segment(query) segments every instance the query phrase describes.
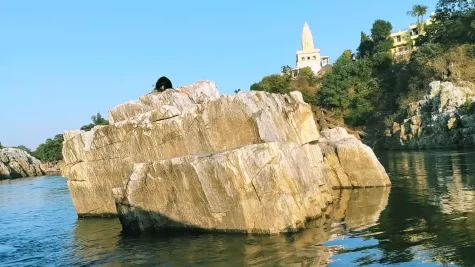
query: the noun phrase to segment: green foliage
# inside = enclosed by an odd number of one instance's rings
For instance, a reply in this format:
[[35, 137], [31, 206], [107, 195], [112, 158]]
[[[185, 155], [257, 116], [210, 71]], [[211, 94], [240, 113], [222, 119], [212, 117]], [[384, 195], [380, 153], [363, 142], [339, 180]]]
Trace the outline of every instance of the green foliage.
[[307, 81], [309, 86], [315, 86], [317, 79], [314, 72], [313, 72], [311, 68], [308, 67], [300, 69], [300, 70], [296, 79], [301, 78], [306, 81]]
[[373, 69], [370, 60], [366, 59], [362, 59], [357, 61], [353, 61], [351, 50], [346, 50], [336, 61], [331, 72], [325, 76], [322, 82], [322, 88], [317, 97], [317, 103], [326, 108], [336, 111], [345, 119], [345, 123], [354, 126], [362, 125], [370, 114], [376, 108], [380, 92], [377, 79], [373, 75]]
[[357, 52], [358, 58], [362, 58], [370, 56], [373, 53], [374, 47], [373, 41], [371, 39], [366, 33], [362, 32], [361, 33], [360, 44], [357, 50]]
[[417, 24], [419, 32], [422, 32], [423, 20], [427, 12], [428, 6], [422, 5], [414, 5], [412, 8], [412, 10], [408, 11], [407, 14], [414, 17], [417, 17]]
[[322, 87], [320, 91], [317, 96], [317, 103], [322, 106], [326, 108], [344, 110], [349, 106], [349, 98], [348, 93], [349, 85], [349, 81], [348, 79], [350, 75], [349, 68], [348, 66], [352, 63], [351, 54], [351, 50], [345, 50], [342, 55], [338, 58], [333, 66], [332, 72], [325, 76], [322, 82]]
[[241, 90], [242, 89], [237, 89], [233, 92], [236, 94], [240, 92]]
[[[414, 102], [419, 101], [426, 92], [428, 84], [434, 80], [447, 81], [464, 81], [475, 82], [475, 0], [439, 0], [437, 5], [434, 23], [428, 26], [423, 26], [423, 21], [428, 9], [426, 5], [414, 5], [407, 14], [416, 17], [420, 34], [416, 42], [416, 51], [411, 54], [408, 61], [394, 60], [391, 51], [394, 41], [390, 36], [393, 27], [390, 22], [379, 19], [374, 22], [369, 35], [361, 31], [360, 43], [356, 51], [356, 61], [350, 50], [346, 50], [335, 62], [331, 71], [326, 73], [323, 77], [316, 77], [310, 69], [300, 71], [298, 77], [292, 79], [289, 74], [290, 67], [286, 66], [282, 67], [284, 75], [273, 75], [265, 77], [258, 83], [252, 85], [250, 90], [261, 90], [274, 93], [285, 93], [297, 89], [301, 91], [306, 102], [317, 104], [326, 109], [332, 110], [334, 114], [343, 118], [345, 123], [351, 126], [361, 126], [365, 124], [370, 115], [376, 112], [380, 114], [394, 114], [386, 116], [385, 125], [391, 124], [394, 120], [403, 118], [408, 104]], [[467, 104], [462, 107], [462, 112], [472, 112], [472, 106]], [[413, 47], [412, 40], [408, 40], [408, 46]], [[312, 91], [307, 89], [313, 87], [318, 88]], [[316, 92], [316, 97], [312, 97], [312, 92]]]
[[255, 91], [264, 91], [272, 93], [277, 93], [284, 94], [289, 92], [291, 87], [290, 84], [290, 76], [288, 75], [268, 75], [270, 76], [265, 76], [260, 82], [252, 85], [250, 89], [250, 90]]
[[87, 131], [91, 130], [94, 126], [99, 125], [107, 125], [109, 124], [108, 120], [105, 120], [100, 113], [96, 113], [98, 114], [92, 116], [91, 119], [92, 123], [85, 125], [80, 128], [82, 130]]
[[4, 148], [4, 147], [0, 141], [0, 149]]
[[474, 106], [470, 97], [467, 97], [465, 103], [459, 107], [458, 112], [459, 110], [460, 115], [470, 114], [474, 112]]
[[292, 68], [288, 65], [285, 65], [281, 67], [282, 72], [285, 72], [283, 73], [290, 71], [291, 69]]
[[386, 41], [391, 32], [392, 28], [392, 26], [390, 22], [382, 20], [376, 20], [373, 24], [371, 31], [371, 37], [374, 43], [377, 44], [381, 43]]
[[[310, 67], [300, 69], [298, 75], [293, 79], [290, 72], [283, 72], [282, 75], [271, 75], [263, 77], [262, 80], [257, 83], [254, 83], [250, 88], [251, 91], [263, 91], [271, 93], [286, 94], [292, 91], [301, 91], [304, 101], [311, 104], [315, 104], [315, 93], [318, 81], [318, 79]], [[283, 69], [287, 68], [287, 66], [284, 66]]]
[[417, 45], [421, 45], [425, 43], [438, 43], [447, 46], [452, 46], [469, 43], [475, 43], [475, 1], [471, 0], [439, 0], [436, 9], [435, 22], [431, 25], [427, 26], [425, 30], [425, 35], [417, 41]]
[[52, 139], [48, 138], [45, 143], [40, 144], [34, 153], [32, 153], [34, 156], [44, 162], [49, 162], [53, 161], [62, 160], [62, 144], [64, 139], [62, 134], [58, 134]]
[[325, 108], [330, 109], [343, 116], [345, 123], [352, 126], [362, 126], [373, 111], [380, 107], [380, 99], [391, 80], [391, 70], [392, 57], [390, 51], [393, 44], [392, 38], [389, 38], [392, 28], [391, 23], [383, 20], [376, 20], [373, 24], [370, 37], [363, 32], [361, 34], [360, 44], [357, 50], [357, 56], [358, 60], [353, 61], [351, 50], [344, 51], [334, 64], [332, 72], [325, 76], [322, 82], [322, 87], [317, 96], [317, 103]]
[[[27, 148], [23, 146], [19, 146], [18, 148], [22, 149], [28, 152], [37, 158], [44, 162], [48, 162], [62, 160], [62, 153], [63, 143], [64, 139], [62, 134], [57, 134], [53, 139], [49, 138], [43, 143], [38, 146], [36, 150], [32, 152]], [[102, 117], [100, 113], [95, 114], [91, 118], [92, 123], [87, 125], [82, 126], [81, 129], [87, 131], [91, 129], [97, 125], [107, 125], [110, 123]]]

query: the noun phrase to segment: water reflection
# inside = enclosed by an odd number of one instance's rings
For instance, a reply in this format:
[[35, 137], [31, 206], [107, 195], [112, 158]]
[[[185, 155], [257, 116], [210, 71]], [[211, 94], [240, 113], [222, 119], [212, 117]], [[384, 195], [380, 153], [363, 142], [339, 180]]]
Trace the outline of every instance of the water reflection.
[[369, 225], [374, 225], [387, 204], [390, 188], [373, 188], [357, 190], [344, 190], [335, 192], [340, 198], [335, 204], [329, 207], [324, 216], [308, 224], [310, 228], [303, 232], [285, 235], [267, 236], [249, 236], [237, 234], [185, 234], [166, 236], [144, 236], [136, 237], [120, 235], [120, 225], [117, 220], [90, 219], [77, 221], [72, 247], [74, 251], [73, 263], [82, 264], [145, 265], [190, 266], [327, 266], [334, 250], [324, 245], [328, 240], [345, 234], [349, 229], [363, 229]]
[[366, 234], [370, 234], [376, 243], [375, 249], [364, 250], [349, 256], [347, 251], [340, 251], [343, 255], [339, 259], [349, 262], [358, 262], [362, 265], [371, 264], [393, 264], [405, 262], [422, 262], [427, 261], [445, 264], [455, 263], [461, 265], [475, 266], [475, 260], [475, 230], [475, 217], [473, 213], [475, 176], [473, 163], [467, 164], [474, 161], [475, 155], [473, 151], [435, 151], [425, 152], [411, 151], [409, 152], [385, 152], [380, 154], [380, 159], [392, 178], [393, 185], [389, 199], [389, 204], [380, 217], [378, 224], [367, 231], [350, 232], [348, 236], [358, 238]]

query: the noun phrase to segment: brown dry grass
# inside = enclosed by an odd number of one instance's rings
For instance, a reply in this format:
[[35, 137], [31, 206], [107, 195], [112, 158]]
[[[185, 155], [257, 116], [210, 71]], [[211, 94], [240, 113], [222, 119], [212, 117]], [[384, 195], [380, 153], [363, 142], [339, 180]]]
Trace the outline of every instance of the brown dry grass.
[[455, 48], [449, 51], [443, 55], [427, 63], [427, 66], [433, 68], [442, 79], [445, 80], [455, 82], [459, 82], [463, 81], [468, 82], [475, 82], [475, 57], [472, 51], [475, 51], [475, 47], [472, 45], [463, 45]]

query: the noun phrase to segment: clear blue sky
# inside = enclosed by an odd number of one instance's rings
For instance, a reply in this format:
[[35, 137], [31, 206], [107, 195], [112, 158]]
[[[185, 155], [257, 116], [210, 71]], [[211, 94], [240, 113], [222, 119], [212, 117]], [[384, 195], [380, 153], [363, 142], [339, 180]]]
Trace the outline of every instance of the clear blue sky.
[[[167, 75], [175, 86], [188, 84], [200, 79], [214, 80], [222, 93], [232, 93], [237, 87], [247, 91], [250, 85], [264, 76], [278, 72], [283, 65], [295, 66], [295, 52], [299, 49], [301, 32], [305, 20], [309, 23], [317, 47], [333, 61], [346, 49], [354, 49], [358, 46], [361, 30], [368, 32], [375, 19], [390, 20], [395, 30], [405, 28], [415, 20], [405, 14], [415, 2], [410, 0], [389, 1], [375, 0], [338, 0], [326, 1], [316, 0], [274, 1], [266, 0], [214, 1], [200, 0], [147, 1], [103, 0], [66, 1], [62, 0], [6, 0], [0, 2], [0, 95], [2, 111], [0, 118], [0, 142], [8, 146], [25, 145], [33, 149], [48, 138], [69, 129], [74, 129], [90, 122], [90, 116], [100, 111], [105, 117], [110, 108], [125, 101], [134, 99], [153, 90], [152, 86], [159, 76]], [[417, 0], [418, 4], [428, 5], [432, 13], [437, 0]]]

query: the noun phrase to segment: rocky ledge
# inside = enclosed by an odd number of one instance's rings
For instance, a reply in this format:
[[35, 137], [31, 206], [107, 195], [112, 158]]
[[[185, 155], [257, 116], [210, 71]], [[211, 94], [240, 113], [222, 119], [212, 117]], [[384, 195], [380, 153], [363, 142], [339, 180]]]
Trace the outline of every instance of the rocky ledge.
[[392, 149], [412, 149], [435, 148], [472, 147], [475, 145], [475, 114], [473, 104], [475, 101], [475, 85], [468, 83], [464, 83], [457, 85], [450, 82], [433, 81], [429, 86], [426, 94], [420, 101], [409, 104], [405, 114], [405, 118], [394, 121], [391, 127], [386, 130], [385, 135], [376, 145], [377, 148]]
[[371, 149], [341, 128], [319, 131], [310, 106], [304, 102], [299, 92], [282, 95], [259, 92], [241, 92], [235, 95], [221, 95], [212, 81], [200, 81], [189, 86], [147, 94], [134, 101], [130, 101], [112, 108], [109, 112], [110, 126], [97, 126], [88, 132], [76, 130], [65, 132], [63, 150], [64, 161], [63, 174], [67, 178], [74, 205], [79, 216], [99, 216], [118, 215], [124, 229], [135, 231], [154, 231], [166, 228], [187, 228], [211, 231], [258, 233], [275, 233], [293, 231], [305, 228], [307, 220], [319, 217], [334, 199], [333, 188], [373, 187], [390, 185], [390, 180]]
[[26, 177], [31, 177], [44, 175], [45, 173], [41, 168], [41, 162], [35, 158], [25, 151], [17, 148], [4, 148], [0, 150], [0, 179], [6, 179]]
[[62, 161], [53, 161], [51, 162], [46, 162], [41, 164], [41, 169], [48, 175], [54, 175], [61, 174], [61, 171]]

